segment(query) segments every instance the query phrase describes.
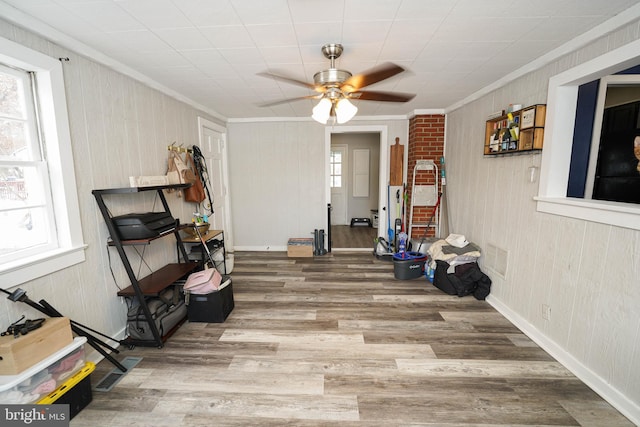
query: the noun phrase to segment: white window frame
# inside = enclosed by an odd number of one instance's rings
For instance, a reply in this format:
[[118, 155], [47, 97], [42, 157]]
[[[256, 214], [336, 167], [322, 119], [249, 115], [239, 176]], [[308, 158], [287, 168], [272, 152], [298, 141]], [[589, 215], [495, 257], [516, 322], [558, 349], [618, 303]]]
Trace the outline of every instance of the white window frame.
[[[332, 148], [331, 153], [332, 153], [330, 161], [330, 188], [344, 188], [344, 165], [345, 159], [341, 157], [340, 163], [334, 162], [333, 159], [334, 159], [333, 152], [339, 150], [333, 150]], [[341, 171], [339, 174], [335, 173], [334, 165], [339, 164], [341, 165]], [[340, 185], [338, 186], [334, 185], [335, 177], [340, 177]], [[345, 156], [340, 156], [343, 157]]]
[[73, 159], [62, 65], [59, 60], [48, 56], [6, 39], [0, 37], [0, 62], [10, 66], [34, 72], [38, 90], [41, 131], [46, 142], [45, 150], [51, 189], [52, 205], [55, 218], [52, 222], [56, 228], [58, 243], [57, 247], [42, 253], [0, 265], [0, 280], [2, 287], [7, 289], [69, 267], [85, 260], [84, 250], [86, 246], [83, 241]]
[[584, 196], [585, 199], [592, 199], [592, 196], [595, 182], [598, 157], [602, 128], [602, 122], [604, 115], [607, 89], [611, 86], [630, 84], [636, 85], [640, 84], [640, 76], [631, 74], [625, 75], [615, 75], [603, 77], [600, 81], [597, 96], [593, 130], [586, 182]]
[[536, 198], [538, 211], [633, 229], [640, 230], [640, 206], [636, 204], [567, 197], [567, 191], [578, 91], [580, 85], [614, 74], [638, 64], [640, 60], [640, 39], [628, 44], [552, 77], [549, 82], [546, 123], [544, 136], [545, 146], [542, 153], [539, 190]]

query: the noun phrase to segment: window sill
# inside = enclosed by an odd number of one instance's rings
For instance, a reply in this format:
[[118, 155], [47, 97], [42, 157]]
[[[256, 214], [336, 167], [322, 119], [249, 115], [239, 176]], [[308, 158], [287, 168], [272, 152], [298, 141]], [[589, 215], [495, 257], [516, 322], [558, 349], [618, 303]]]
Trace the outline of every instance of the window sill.
[[537, 211], [611, 225], [637, 230], [640, 230], [640, 205], [594, 200], [589, 200], [569, 198], [534, 197], [537, 202]]
[[69, 267], [85, 261], [85, 256], [84, 251], [87, 247], [87, 244], [70, 248], [60, 249], [35, 256], [23, 259], [18, 262], [4, 265], [0, 271], [0, 277], [2, 278], [3, 286], [8, 289]]

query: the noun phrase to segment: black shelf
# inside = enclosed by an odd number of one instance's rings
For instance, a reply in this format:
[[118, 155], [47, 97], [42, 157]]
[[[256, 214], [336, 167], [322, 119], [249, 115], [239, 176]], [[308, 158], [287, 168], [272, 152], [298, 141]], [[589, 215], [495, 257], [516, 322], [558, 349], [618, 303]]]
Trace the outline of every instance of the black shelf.
[[96, 189], [92, 190], [92, 194], [122, 194], [143, 192], [147, 191], [162, 190], [176, 190], [185, 189], [191, 186], [191, 184], [173, 184], [169, 185], [157, 186], [133, 187], [112, 188], [108, 189]]
[[524, 155], [533, 155], [542, 153], [542, 149], [532, 149], [528, 150], [522, 150], [502, 151], [488, 154], [484, 154], [484, 158], [497, 157], [513, 156]]
[[169, 264], [154, 272], [142, 279], [137, 279], [124, 248], [125, 246], [148, 245], [153, 241], [171, 235], [175, 237], [179, 251], [182, 255], [182, 259], [188, 260], [187, 253], [179, 231], [183, 228], [177, 219], [174, 227], [150, 238], [130, 240], [121, 240], [108, 208], [105, 203], [104, 196], [111, 195], [133, 194], [150, 191], [156, 191], [165, 212], [171, 215], [171, 213], [163, 190], [179, 190], [188, 188], [191, 184], [178, 184], [162, 186], [114, 188], [108, 189], [97, 189], [92, 191], [110, 234], [107, 244], [117, 250], [130, 281], [130, 286], [118, 292], [118, 296], [129, 298], [137, 298], [152, 333], [154, 340], [134, 340], [129, 337], [120, 343], [130, 346], [137, 345], [162, 347], [167, 338], [186, 320], [186, 316], [173, 328], [162, 337], [159, 332], [147, 303], [147, 298], [157, 296], [159, 292], [173, 284], [193, 271], [198, 267], [198, 263], [190, 262], [181, 263], [178, 255], [178, 263]]
[[[227, 274], [226, 261], [226, 252], [224, 232], [223, 230], [209, 230], [201, 236], [206, 243], [203, 244], [198, 237], [183, 237], [183, 243], [190, 246], [192, 245], [200, 248], [200, 254], [199, 259], [195, 259], [195, 257], [190, 257], [184, 260], [187, 261], [194, 261], [199, 263], [201, 269], [204, 269], [207, 262], [207, 257], [206, 250], [204, 244], [210, 245], [209, 244], [216, 241], [220, 244], [217, 248], [209, 249], [212, 257], [221, 251], [222, 255], [222, 261], [217, 262], [213, 261], [215, 263], [211, 267], [218, 269], [221, 264], [222, 268], [222, 274]], [[189, 224], [183, 224], [181, 228], [193, 227]]]
[[[139, 287], [143, 295], [148, 296], [158, 296], [161, 291], [172, 285], [186, 275], [192, 272], [200, 265], [194, 261], [189, 263], [178, 263], [168, 264], [144, 278], [137, 281]], [[116, 294], [119, 296], [132, 297], [136, 295], [135, 289], [133, 285], [121, 290]]]

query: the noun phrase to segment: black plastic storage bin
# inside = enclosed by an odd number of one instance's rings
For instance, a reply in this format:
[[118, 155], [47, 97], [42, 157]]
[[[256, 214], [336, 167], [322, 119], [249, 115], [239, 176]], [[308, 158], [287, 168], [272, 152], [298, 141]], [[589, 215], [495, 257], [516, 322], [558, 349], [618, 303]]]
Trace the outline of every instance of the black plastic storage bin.
[[92, 401], [92, 390], [90, 376], [87, 376], [77, 384], [55, 401], [55, 404], [69, 404], [70, 414], [70, 419], [72, 419]]
[[187, 314], [189, 322], [223, 323], [234, 308], [234, 304], [232, 283], [217, 291], [206, 294], [189, 294], [187, 297]]

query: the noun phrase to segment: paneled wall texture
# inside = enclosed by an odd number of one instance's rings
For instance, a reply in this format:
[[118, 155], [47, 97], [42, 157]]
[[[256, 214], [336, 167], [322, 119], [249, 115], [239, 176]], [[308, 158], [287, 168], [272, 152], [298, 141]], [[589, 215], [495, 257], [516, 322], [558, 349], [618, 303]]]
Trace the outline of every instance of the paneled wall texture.
[[[539, 180], [529, 181], [529, 168], [541, 166], [541, 156], [536, 154], [487, 158], [483, 156], [484, 125], [489, 115], [514, 103], [529, 105], [547, 102], [549, 78], [640, 38], [640, 22], [636, 21], [578, 49], [448, 113], [446, 126], [447, 194], [451, 231], [464, 235], [482, 248], [481, 267], [493, 280], [489, 301], [572, 370], [578, 373], [592, 388], [614, 400], [636, 419], [640, 419], [640, 286], [640, 231], [568, 217], [537, 212], [535, 199]], [[566, 141], [545, 141], [545, 150], [552, 144], [562, 144]], [[546, 306], [551, 315], [544, 315]]]
[[[407, 189], [409, 201], [409, 207], [407, 211], [407, 225], [412, 199], [412, 188], [414, 169], [417, 160], [432, 160], [440, 167], [440, 159], [444, 154], [445, 116], [440, 114], [414, 116], [409, 123], [408, 157], [407, 176]], [[427, 224], [434, 213], [434, 207], [427, 206], [414, 208], [413, 217], [413, 224]], [[435, 172], [417, 171], [415, 185], [434, 185]], [[425, 227], [413, 227], [412, 238], [419, 238], [424, 235]], [[434, 236], [435, 228], [430, 227], [427, 233], [427, 237]]]
[[[118, 289], [127, 287], [130, 283], [116, 251], [107, 247], [108, 231], [90, 190], [101, 188], [128, 187], [129, 176], [165, 174], [167, 167], [167, 146], [174, 142], [190, 145], [198, 142], [198, 116], [214, 119], [190, 106], [96, 62], [59, 46], [10, 23], [0, 20], [0, 36], [55, 58], [69, 57], [63, 68], [78, 195], [84, 240], [86, 261], [74, 266], [20, 285], [34, 301], [45, 299], [64, 315], [110, 336], [119, 338], [125, 331], [127, 305], [117, 295]], [[175, 239], [159, 239], [137, 251], [133, 246], [126, 249], [134, 269], [140, 277], [176, 259]], [[109, 197], [108, 206], [113, 215], [156, 210], [160, 203], [153, 192], [133, 196]], [[5, 298], [0, 298], [0, 325], [7, 325], [25, 315], [29, 318], [38, 318], [39, 313], [25, 304], [11, 302]], [[167, 199], [174, 217], [187, 220], [195, 208], [174, 193], [168, 195]]]

